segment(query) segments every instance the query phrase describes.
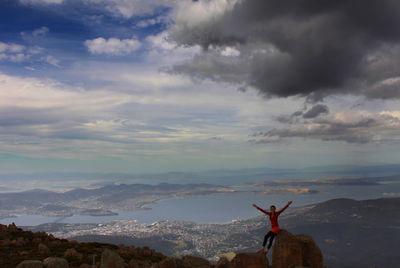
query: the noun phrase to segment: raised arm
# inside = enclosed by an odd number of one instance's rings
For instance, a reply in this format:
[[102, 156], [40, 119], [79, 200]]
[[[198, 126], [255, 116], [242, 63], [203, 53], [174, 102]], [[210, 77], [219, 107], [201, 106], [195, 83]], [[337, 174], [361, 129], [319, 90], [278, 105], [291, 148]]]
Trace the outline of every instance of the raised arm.
[[259, 207], [255, 204], [253, 204], [253, 208], [254, 207], [259, 210], [265, 214], [270, 215], [270, 212], [268, 212]]
[[292, 202], [293, 201], [289, 201], [283, 208], [275, 212], [278, 214], [282, 213], [285, 209], [287, 209]]

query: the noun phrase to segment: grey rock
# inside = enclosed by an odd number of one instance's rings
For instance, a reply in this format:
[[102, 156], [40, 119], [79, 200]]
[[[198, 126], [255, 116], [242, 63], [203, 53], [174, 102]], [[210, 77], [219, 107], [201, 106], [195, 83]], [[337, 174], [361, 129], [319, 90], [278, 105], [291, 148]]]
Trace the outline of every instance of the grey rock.
[[23, 261], [16, 266], [16, 268], [43, 268], [43, 263], [41, 261], [35, 260], [27, 260]]
[[101, 263], [100, 267], [103, 268], [124, 268], [128, 267], [128, 266], [120, 256], [114, 251], [107, 249], [105, 249], [102, 254], [101, 259]]
[[45, 268], [69, 268], [69, 265], [66, 259], [57, 257], [47, 257], [43, 262]]

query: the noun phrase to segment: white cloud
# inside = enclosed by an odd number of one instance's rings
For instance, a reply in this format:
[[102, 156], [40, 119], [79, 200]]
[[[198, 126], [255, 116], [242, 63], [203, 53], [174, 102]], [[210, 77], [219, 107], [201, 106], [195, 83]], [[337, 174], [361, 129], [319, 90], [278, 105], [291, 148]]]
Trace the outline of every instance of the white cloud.
[[394, 118], [396, 118], [400, 120], [400, 111], [382, 111], [378, 114], [382, 115], [386, 115], [390, 116]]
[[240, 51], [232, 47], [226, 47], [220, 52], [221, 54], [221, 55], [229, 57], [229, 56], [232, 57], [240, 56]]
[[86, 40], [85, 43], [90, 53], [95, 54], [105, 54], [117, 56], [130, 54], [141, 47], [141, 43], [135, 39], [125, 39], [121, 40], [117, 38], [113, 38], [105, 39], [101, 37], [91, 40]]
[[135, 15], [152, 15], [155, 11], [161, 7], [170, 7], [174, 6], [177, 0], [86, 0], [92, 4], [96, 4], [103, 7], [110, 12], [115, 16], [119, 17], [130, 18]]
[[194, 55], [198, 54], [201, 50], [200, 46], [196, 46], [188, 47], [178, 46], [177, 43], [170, 39], [169, 35], [167, 30], [156, 35], [151, 35], [147, 36], [145, 40], [149, 49], [148, 54], [148, 60], [157, 62], [159, 64], [163, 64], [167, 66], [192, 58]]
[[[53, 80], [17, 77], [0, 73], [0, 130], [2, 134], [0, 145], [10, 151], [23, 155], [79, 158], [102, 155], [124, 157], [129, 154], [162, 154], [172, 148], [183, 153], [187, 142], [208, 142], [209, 137], [227, 133], [224, 137], [226, 141], [237, 138], [237, 134], [229, 136], [230, 126], [216, 122], [208, 116], [218, 117], [221, 110], [214, 97], [198, 90], [195, 97], [191, 91], [184, 94], [175, 88], [186, 88], [191, 85], [186, 77], [182, 82], [169, 75], [160, 73], [141, 73], [138, 66], [138, 75], [134, 77], [127, 75], [134, 70], [127, 70], [119, 76], [120, 70], [108, 74], [113, 80], [110, 87], [106, 86], [102, 89], [88, 90], [68, 86]], [[131, 89], [143, 85], [147, 91], [137, 94], [115, 90], [126, 82]], [[97, 75], [102, 76], [114, 68], [101, 68], [105, 72]], [[204, 112], [203, 104], [213, 102]], [[177, 149], [175, 144], [181, 144], [183, 149]], [[232, 102], [226, 101], [225, 105], [232, 106]], [[98, 72], [84, 68], [88, 72]]]
[[20, 0], [21, 3], [26, 4], [59, 4], [63, 3], [63, 0]]
[[167, 15], [164, 14], [153, 18], [144, 19], [137, 22], [135, 26], [139, 28], [144, 28], [158, 24], [160, 24], [169, 25], [173, 23], [173, 21], [171, 17]]
[[131, 18], [132, 16], [151, 15], [155, 14], [157, 10], [164, 8], [173, 8], [180, 0], [17, 0], [21, 3], [27, 5], [37, 5], [66, 4], [76, 2], [81, 5], [85, 5], [90, 8], [99, 9], [104, 9], [112, 15], [116, 17], [121, 17], [127, 19]]
[[21, 52], [25, 50], [25, 46], [13, 43], [6, 43], [0, 42], [0, 53], [8, 52], [13, 53], [17, 53]]
[[0, 42], [0, 60], [7, 61], [16, 62], [20, 62], [25, 60], [30, 57], [30, 53], [26, 51], [27, 49], [25, 46], [17, 44], [11, 43], [6, 43]]
[[45, 62], [47, 62], [47, 63], [57, 67], [60, 67], [59, 63], [60, 61], [54, 57], [50, 55], [49, 55], [45, 57]]
[[44, 26], [38, 29], [35, 29], [32, 33], [33, 36], [35, 37], [42, 36], [46, 35], [49, 31], [49, 28]]
[[40, 47], [34, 46], [26, 46], [13, 43], [6, 43], [0, 42], [0, 61], [6, 61], [18, 63], [19, 62], [25, 62], [29, 61], [34, 62], [45, 62], [54, 66], [60, 67], [59, 64], [59, 60], [50, 55], [42, 55], [45, 53], [45, 49]]
[[183, 27], [184, 28], [192, 29], [196, 27], [200, 24], [209, 23], [222, 16], [226, 12], [232, 10], [234, 6], [239, 0], [208, 0], [206, 1], [195, 1], [197, 2], [189, 1], [181, 1], [178, 5], [178, 11], [176, 17], [176, 25], [178, 29]]

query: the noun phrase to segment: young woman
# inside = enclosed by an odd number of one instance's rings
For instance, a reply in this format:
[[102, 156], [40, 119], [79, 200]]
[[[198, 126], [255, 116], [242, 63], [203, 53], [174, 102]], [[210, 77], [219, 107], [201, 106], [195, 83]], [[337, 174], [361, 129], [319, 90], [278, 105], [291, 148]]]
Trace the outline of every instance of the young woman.
[[[275, 237], [279, 232], [280, 230], [278, 222], [278, 217], [292, 202], [293, 201], [289, 201], [286, 206], [281, 209], [277, 211], [276, 212], [276, 207], [273, 205], [270, 206], [270, 212], [266, 211], [259, 207], [255, 204], [253, 204], [253, 206], [265, 214], [268, 215], [271, 223], [271, 228], [269, 232], [265, 235], [262, 248], [258, 251], [261, 252], [269, 253], [268, 252], [272, 245], [272, 243]], [[265, 246], [268, 240], [269, 238], [269, 242], [267, 247], [265, 250]]]

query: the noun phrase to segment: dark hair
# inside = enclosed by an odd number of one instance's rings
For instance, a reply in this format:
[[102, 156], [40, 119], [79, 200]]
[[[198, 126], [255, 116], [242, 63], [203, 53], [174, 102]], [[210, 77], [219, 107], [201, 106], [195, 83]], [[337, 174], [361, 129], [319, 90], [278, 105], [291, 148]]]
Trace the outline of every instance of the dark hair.
[[275, 210], [277, 208], [273, 205], [269, 206], [272, 208], [272, 206]]

